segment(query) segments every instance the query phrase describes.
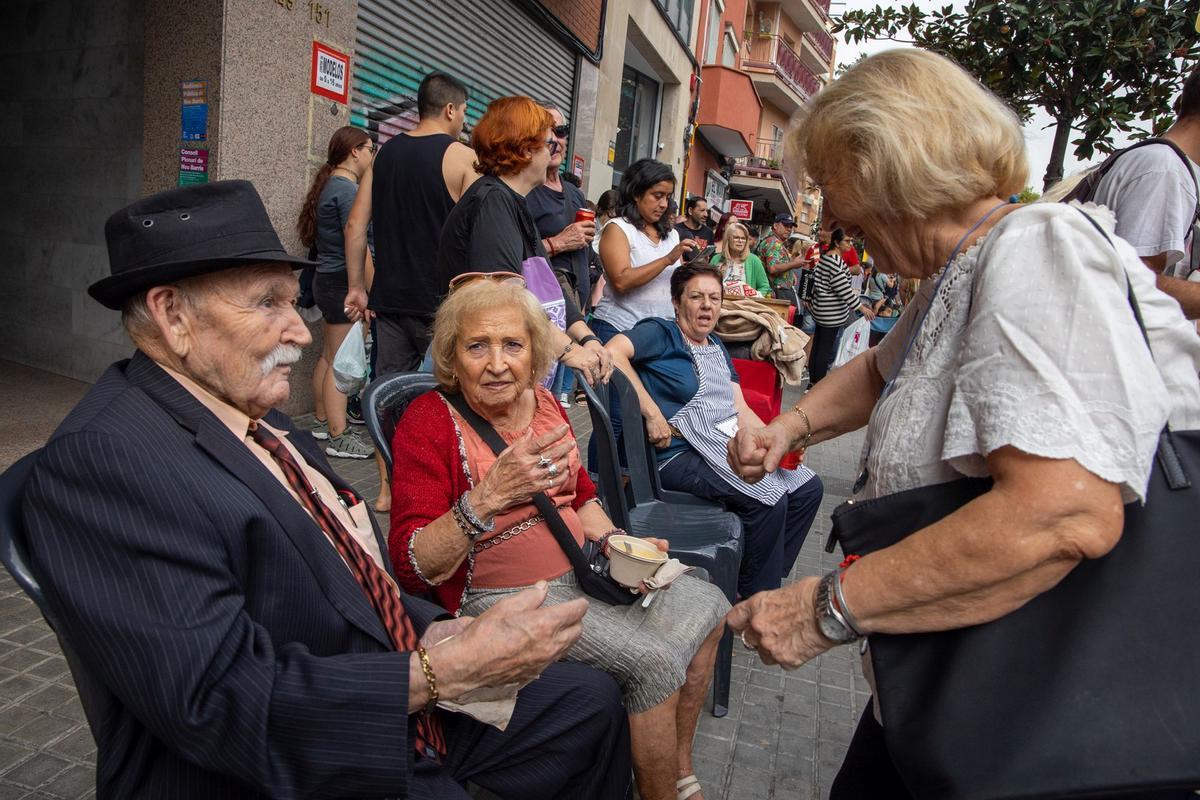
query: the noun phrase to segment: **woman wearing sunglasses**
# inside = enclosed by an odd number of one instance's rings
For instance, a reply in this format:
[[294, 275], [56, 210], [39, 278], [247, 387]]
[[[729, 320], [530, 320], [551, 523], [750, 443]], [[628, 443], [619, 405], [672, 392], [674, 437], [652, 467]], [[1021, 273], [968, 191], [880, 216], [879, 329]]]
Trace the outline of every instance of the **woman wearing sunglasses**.
[[530, 290], [540, 299], [556, 325], [551, 335], [554, 354], [564, 366], [581, 369], [592, 382], [606, 380], [612, 369], [611, 359], [585, 321], [576, 298], [562, 292], [546, 259], [548, 255], [526, 203], [526, 195], [545, 182], [548, 166], [562, 145], [553, 133], [554, 117], [528, 97], [505, 97], [492, 102], [472, 133], [472, 144], [478, 160], [475, 167], [483, 175], [463, 195], [450, 214], [442, 230], [436, 267], [440, 282], [448, 286], [451, 280], [464, 273], [505, 271], [527, 276]]

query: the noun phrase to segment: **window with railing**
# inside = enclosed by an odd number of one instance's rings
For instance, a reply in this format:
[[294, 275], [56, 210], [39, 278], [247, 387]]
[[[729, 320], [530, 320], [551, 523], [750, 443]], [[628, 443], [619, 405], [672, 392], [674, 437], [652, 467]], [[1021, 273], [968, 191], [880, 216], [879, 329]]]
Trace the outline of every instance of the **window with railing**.
[[792, 48], [777, 35], [756, 34], [746, 42], [746, 52], [743, 59], [743, 65], [753, 67], [771, 66], [778, 75], [791, 85], [797, 92], [806, 98], [816, 94], [821, 85], [820, 79], [801, 60]]
[[805, 32], [803, 35], [818, 51], [822, 53], [827, 61], [832, 59], [833, 55], [834, 41], [832, 37], [824, 31], [818, 32]]

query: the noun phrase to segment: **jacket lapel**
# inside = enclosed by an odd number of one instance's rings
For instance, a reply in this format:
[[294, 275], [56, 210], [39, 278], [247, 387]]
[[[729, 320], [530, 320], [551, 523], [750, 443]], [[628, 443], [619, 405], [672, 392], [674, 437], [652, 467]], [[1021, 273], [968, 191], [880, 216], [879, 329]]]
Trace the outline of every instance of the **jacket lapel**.
[[[290, 493], [224, 425], [183, 387], [149, 358], [138, 351], [126, 371], [127, 380], [144, 391], [195, 436], [195, 441], [216, 463], [243, 483], [262, 501], [314, 573], [328, 600], [348, 621], [389, 649], [395, 647], [361, 587], [320, 528]], [[334, 481], [336, 487], [344, 484], [339, 478]]]
[[[270, 424], [278, 429], [287, 431], [291, 442], [301, 453], [308, 464], [319, 472], [339, 491], [349, 492], [361, 502], [365, 502], [364, 498], [334, 470], [313, 437], [306, 431], [297, 429], [290, 418], [278, 411], [273, 410], [263, 418]], [[395, 579], [395, 575], [389, 562], [387, 542], [378, 525], [373, 510], [367, 514], [377, 545], [384, 558], [383, 568]]]

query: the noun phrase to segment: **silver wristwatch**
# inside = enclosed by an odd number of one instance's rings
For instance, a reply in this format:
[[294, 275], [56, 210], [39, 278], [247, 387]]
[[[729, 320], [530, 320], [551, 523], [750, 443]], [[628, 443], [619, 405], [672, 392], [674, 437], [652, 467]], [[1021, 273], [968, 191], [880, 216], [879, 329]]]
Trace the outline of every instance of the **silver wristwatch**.
[[817, 590], [815, 612], [817, 625], [822, 635], [838, 644], [847, 644], [863, 638], [848, 621], [837, 605], [835, 597], [837, 588], [836, 582], [840, 581], [841, 570], [833, 570], [822, 578]]

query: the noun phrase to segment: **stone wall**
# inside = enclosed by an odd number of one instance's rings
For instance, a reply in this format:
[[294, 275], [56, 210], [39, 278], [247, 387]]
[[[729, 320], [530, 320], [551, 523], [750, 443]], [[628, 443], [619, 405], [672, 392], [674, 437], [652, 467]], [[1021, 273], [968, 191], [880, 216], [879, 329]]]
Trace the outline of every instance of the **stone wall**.
[[128, 355], [130, 348], [116, 313], [104, 309], [86, 294], [86, 287], [109, 272], [102, 228], [108, 215], [140, 195], [142, 166], [143, 0], [6, 0], [0, 32], [0, 66], [7, 78], [0, 85], [0, 189], [8, 199], [0, 208], [0, 294], [4, 299], [4, 312], [0, 317], [0, 357], [90, 381], [112, 361]]

